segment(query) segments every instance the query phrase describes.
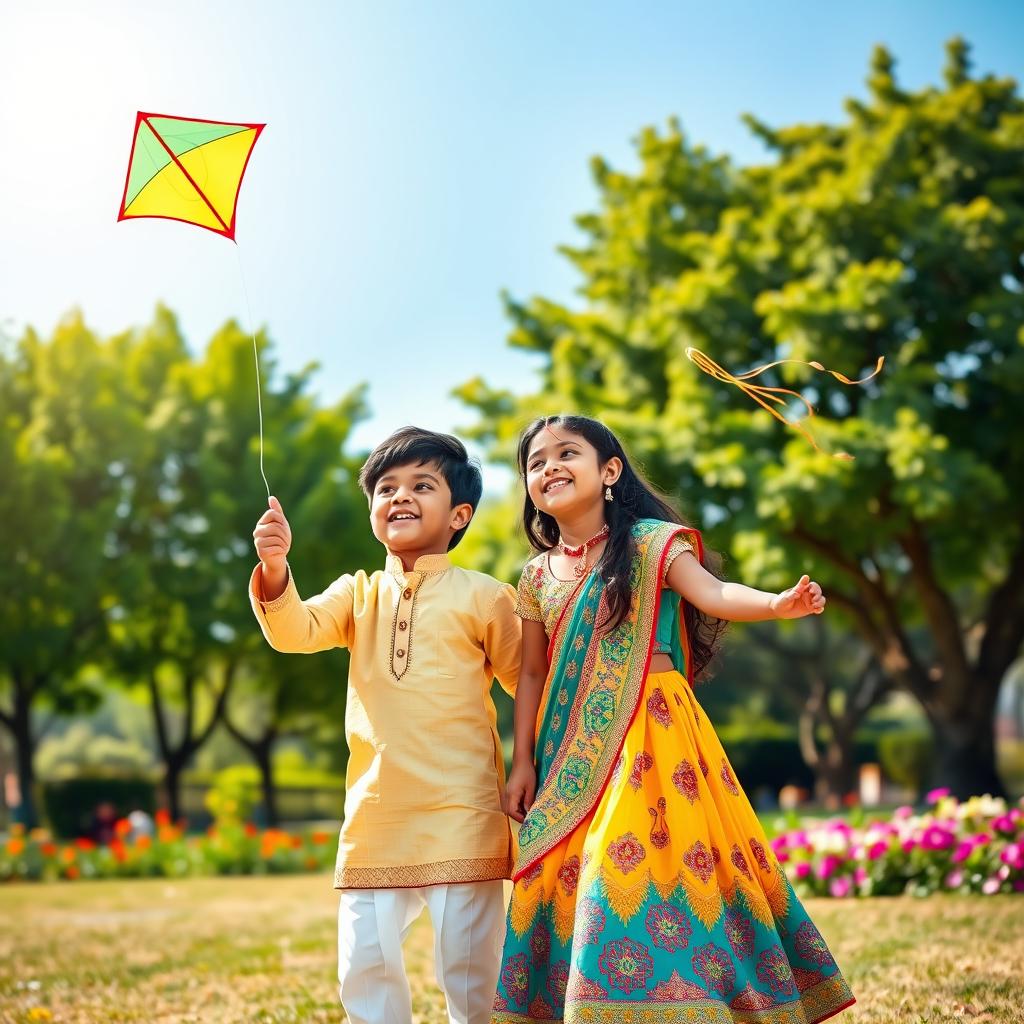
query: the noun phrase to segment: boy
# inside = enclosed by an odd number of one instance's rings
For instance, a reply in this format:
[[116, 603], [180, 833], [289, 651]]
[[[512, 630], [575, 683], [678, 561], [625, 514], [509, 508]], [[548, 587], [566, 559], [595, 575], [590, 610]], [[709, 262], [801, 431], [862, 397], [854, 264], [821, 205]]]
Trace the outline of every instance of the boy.
[[410, 1024], [411, 1003], [400, 943], [425, 904], [434, 923], [437, 972], [452, 1024], [483, 1024], [490, 1019], [504, 929], [503, 879], [509, 877], [511, 838], [501, 802], [503, 766], [490, 687], [494, 675], [510, 693], [517, 683], [521, 652], [521, 623], [515, 613], [515, 589], [482, 574], [450, 566], [447, 553], [463, 537], [482, 493], [481, 473], [457, 438], [406, 426], [375, 448], [360, 472], [360, 483], [369, 500], [372, 532], [388, 549], [385, 570], [341, 576], [321, 595], [302, 602], [286, 564], [292, 534], [276, 497], [253, 531], [260, 562], [250, 580], [250, 600], [267, 641], [278, 651], [307, 653], [341, 646], [351, 651], [345, 727], [350, 752], [344, 820], [339, 839], [334, 888], [339, 888], [339, 995], [351, 1024]]

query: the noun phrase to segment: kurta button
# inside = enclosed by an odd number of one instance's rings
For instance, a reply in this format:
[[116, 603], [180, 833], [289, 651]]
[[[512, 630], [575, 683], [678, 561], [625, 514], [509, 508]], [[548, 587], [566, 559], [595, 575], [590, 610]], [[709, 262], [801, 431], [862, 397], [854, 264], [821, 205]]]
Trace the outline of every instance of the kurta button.
[[412, 588], [406, 588], [403, 594], [403, 598], [407, 600], [411, 599], [412, 595]]
[[399, 622], [398, 626], [399, 630], [404, 631], [407, 627], [407, 622], [403, 620]]
[[405, 655], [405, 651], [403, 650], [398, 650], [395, 655], [399, 658], [403, 658]]

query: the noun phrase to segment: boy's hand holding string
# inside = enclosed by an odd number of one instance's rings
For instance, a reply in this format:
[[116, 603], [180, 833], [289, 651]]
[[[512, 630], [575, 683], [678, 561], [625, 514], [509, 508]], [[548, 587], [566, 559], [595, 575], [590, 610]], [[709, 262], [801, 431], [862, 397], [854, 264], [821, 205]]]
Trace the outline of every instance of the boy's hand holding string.
[[281, 596], [287, 587], [288, 581], [287, 555], [290, 549], [292, 538], [291, 530], [280, 503], [276, 497], [270, 496], [268, 500], [270, 506], [257, 522], [253, 535], [256, 551], [261, 563], [263, 599], [269, 602]]

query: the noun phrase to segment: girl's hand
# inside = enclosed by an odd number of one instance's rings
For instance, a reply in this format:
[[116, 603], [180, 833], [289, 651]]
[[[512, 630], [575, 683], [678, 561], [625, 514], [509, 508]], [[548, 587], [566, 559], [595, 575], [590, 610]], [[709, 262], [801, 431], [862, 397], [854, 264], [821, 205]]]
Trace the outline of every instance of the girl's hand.
[[807, 575], [803, 575], [795, 586], [776, 595], [771, 601], [771, 610], [778, 619], [796, 619], [812, 614], [820, 614], [824, 611], [826, 600], [818, 583], [810, 580]]
[[536, 772], [532, 762], [514, 762], [506, 788], [505, 799], [505, 814], [522, 824], [533, 802], [536, 790]]
[[269, 501], [269, 508], [259, 519], [253, 532], [254, 541], [257, 554], [264, 568], [264, 573], [272, 579], [286, 575], [287, 569], [286, 557], [290, 549], [292, 537], [291, 530], [280, 503], [276, 497], [270, 496]]

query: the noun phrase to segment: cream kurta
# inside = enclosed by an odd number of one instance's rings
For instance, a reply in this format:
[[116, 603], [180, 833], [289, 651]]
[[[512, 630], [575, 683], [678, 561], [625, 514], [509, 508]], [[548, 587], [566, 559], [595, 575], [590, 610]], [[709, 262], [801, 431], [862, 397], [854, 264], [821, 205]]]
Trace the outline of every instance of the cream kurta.
[[495, 675], [510, 694], [517, 684], [521, 655], [521, 624], [515, 613], [515, 589], [483, 574], [451, 566], [446, 555], [422, 556], [407, 574], [399, 558], [388, 555], [385, 571], [343, 575], [321, 595], [302, 602], [291, 578], [285, 592], [273, 602], [263, 602], [261, 568], [257, 566], [250, 583], [250, 599], [266, 639], [277, 651], [306, 654], [339, 646], [351, 650], [345, 731], [350, 751], [345, 808], [335, 872], [335, 888], [394, 888], [509, 878], [511, 843], [508, 821], [502, 811], [503, 762], [490, 686]]

